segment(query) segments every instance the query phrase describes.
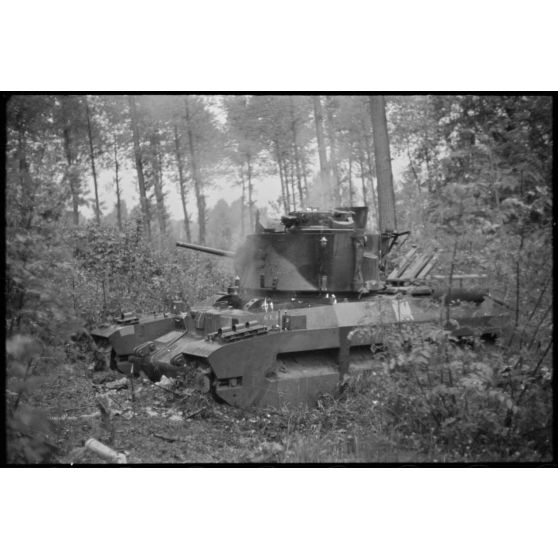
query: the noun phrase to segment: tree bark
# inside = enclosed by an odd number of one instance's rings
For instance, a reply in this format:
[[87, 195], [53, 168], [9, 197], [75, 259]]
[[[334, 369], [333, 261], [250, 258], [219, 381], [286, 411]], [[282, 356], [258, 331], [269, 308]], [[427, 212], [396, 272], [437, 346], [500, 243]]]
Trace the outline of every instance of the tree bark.
[[182, 205], [184, 216], [184, 224], [187, 242], [191, 242], [191, 236], [190, 223], [187, 208], [187, 203], [186, 199], [187, 195], [186, 188], [186, 184], [184, 176], [183, 165], [181, 154], [181, 148], [177, 125], [174, 126], [175, 154], [178, 171], [180, 192]]
[[348, 164], [348, 177], [349, 199], [349, 206], [353, 208], [353, 194], [352, 173], [352, 157], [351, 153], [349, 153]]
[[323, 114], [320, 97], [318, 96], [313, 96], [314, 116], [316, 128], [316, 135], [317, 139], [320, 168], [320, 177], [321, 187], [326, 193], [326, 198], [329, 198], [331, 204], [332, 203], [333, 197], [329, 172], [323, 127]]
[[117, 202], [116, 206], [117, 212], [117, 219], [119, 230], [122, 231], [122, 226], [121, 203], [121, 195], [119, 177], [118, 149], [117, 144], [116, 137], [114, 137], [114, 151], [115, 173], [115, 178], [116, 192]]
[[63, 129], [64, 149], [68, 167], [68, 177], [72, 200], [73, 222], [76, 227], [79, 223], [79, 204], [80, 184], [79, 177], [76, 166], [76, 157], [73, 144], [71, 120], [68, 112], [67, 97], [63, 96], [61, 101], [63, 114]]
[[254, 226], [253, 195], [252, 172], [252, 167], [251, 158], [248, 153], [246, 157], [247, 171], [247, 178], [248, 196], [248, 200], [249, 222], [250, 232], [254, 232]]
[[363, 205], [368, 206], [368, 200], [366, 184], [366, 180], [364, 163], [362, 149], [363, 148], [359, 147], [359, 163], [361, 179], [361, 184], [363, 201]]
[[16, 127], [18, 139], [18, 160], [19, 180], [21, 188], [22, 200], [22, 206], [21, 223], [24, 228], [29, 229], [31, 226], [34, 210], [34, 197], [33, 184], [30, 173], [29, 166], [27, 159], [27, 144], [25, 136], [25, 131], [22, 122], [21, 114], [18, 112], [16, 119]]
[[387, 122], [385, 110], [385, 101], [382, 95], [369, 96], [374, 142], [374, 148], [378, 186], [379, 217], [380, 233], [391, 232], [395, 232], [397, 229], [395, 209], [395, 198], [392, 173], [390, 151], [387, 128]]
[[302, 182], [302, 178], [300, 158], [297, 140], [297, 121], [295, 117], [295, 110], [293, 96], [289, 96], [290, 101], [291, 123], [292, 138], [293, 152], [295, 164], [297, 184], [298, 191], [299, 195], [299, 199], [301, 207], [304, 205], [304, 198]]
[[138, 183], [140, 196], [140, 204], [142, 215], [143, 226], [149, 241], [151, 241], [151, 222], [149, 206], [147, 198], [142, 159], [142, 155], [139, 137], [138, 121], [137, 112], [137, 108], [134, 96], [130, 95], [128, 98], [130, 109], [134, 150], [135, 162], [138, 179]]
[[96, 221], [99, 226], [100, 220], [101, 213], [99, 201], [98, 188], [97, 176], [95, 164], [94, 148], [93, 146], [92, 129], [89, 104], [88, 102], [87, 95], [84, 95], [87, 121], [88, 135], [89, 144], [90, 150], [90, 156], [92, 171], [93, 178], [94, 182], [95, 202], [95, 213]]
[[333, 119], [333, 110], [331, 106], [332, 96], [327, 96], [326, 112], [328, 127], [328, 132], [330, 147], [330, 166], [333, 185], [333, 194], [334, 204], [338, 207], [341, 203], [341, 198], [339, 174], [336, 149], [335, 129]]
[[378, 204], [377, 191], [374, 185], [374, 167], [371, 154], [371, 147], [369, 143], [370, 138], [365, 136], [366, 146], [365, 150], [366, 160], [368, 167], [368, 175], [370, 182], [370, 190], [372, 199], [372, 203], [374, 210], [375, 222], [377, 227], [379, 227], [379, 221]]
[[290, 186], [289, 181], [288, 164], [285, 158], [282, 157], [281, 160], [283, 168], [283, 174], [285, 181], [285, 189], [287, 197], [287, 205], [289, 213], [294, 208], [291, 202]]
[[153, 173], [153, 183], [155, 192], [156, 204], [156, 211], [160, 234], [164, 236], [166, 233], [166, 212], [164, 204], [164, 197], [162, 179], [162, 170], [159, 157], [160, 157], [158, 130], [154, 130], [150, 136], [151, 154]]
[[241, 237], [244, 238], [245, 234], [245, 214], [246, 192], [246, 185], [245, 181], [244, 176], [243, 166], [241, 165], [239, 170], [241, 185]]
[[284, 174], [283, 163], [280, 151], [278, 139], [276, 137], [274, 141], [276, 159], [279, 170], [281, 186], [283, 207], [284, 207], [285, 214], [288, 214], [290, 210], [290, 203], [288, 187], [287, 178]]
[[288, 168], [289, 171], [290, 169], [290, 175], [291, 191], [293, 203], [293, 210], [296, 211], [297, 209], [296, 199], [295, 182], [295, 175], [294, 166], [293, 162], [288, 159], [286, 159], [285, 163]]
[[192, 122], [188, 97], [187, 95], [185, 98], [185, 114], [187, 127], [187, 131], [189, 147], [190, 159], [197, 203], [198, 215], [199, 241], [201, 244], [205, 244], [206, 232], [206, 217], [205, 198], [203, 194], [203, 186], [199, 170], [195, 142], [192, 127]]

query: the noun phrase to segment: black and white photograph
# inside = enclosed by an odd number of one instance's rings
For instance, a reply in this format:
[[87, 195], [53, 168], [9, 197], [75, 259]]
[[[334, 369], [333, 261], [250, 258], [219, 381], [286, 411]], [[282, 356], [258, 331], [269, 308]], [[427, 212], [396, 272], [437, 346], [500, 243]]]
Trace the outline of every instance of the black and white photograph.
[[5, 278], [7, 463], [13, 464], [105, 465], [164, 464], [545, 464], [553, 461], [552, 96], [541, 94], [336, 94], [324, 93], [154, 94], [15, 93], [6, 97], [6, 274]]
[[1, 518], [4, 554], [64, 558], [105, 555], [282, 558], [286, 556], [444, 558], [547, 556], [554, 548], [556, 437], [553, 324], [554, 186], [555, 19], [550, 2], [469, 2], [255, 1], [70, 2], [4, 2], [0, 38], [0, 159], [4, 181], [4, 429]]

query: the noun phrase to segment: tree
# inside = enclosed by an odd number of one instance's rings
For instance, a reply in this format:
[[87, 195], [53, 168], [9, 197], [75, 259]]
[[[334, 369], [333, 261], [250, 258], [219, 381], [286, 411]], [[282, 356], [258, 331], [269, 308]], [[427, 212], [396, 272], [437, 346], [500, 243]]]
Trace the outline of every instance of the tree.
[[191, 243], [191, 235], [190, 220], [187, 207], [187, 191], [181, 142], [177, 124], [173, 125], [174, 141], [174, 154], [175, 156], [178, 174], [179, 188], [184, 218], [184, 225], [187, 241]]
[[246, 193], [248, 200], [248, 218], [250, 231], [254, 226], [254, 191], [253, 178], [256, 173], [256, 168], [262, 147], [259, 138], [259, 122], [253, 97], [245, 96], [227, 96], [223, 102], [227, 120], [227, 133], [229, 137], [229, 142], [228, 146], [231, 160], [238, 169], [238, 174], [241, 187], [241, 198], [242, 202], [241, 209], [241, 228], [244, 233], [244, 213]]
[[379, 219], [380, 230], [382, 233], [387, 232], [393, 232], [397, 231], [395, 211], [395, 195], [394, 193], [390, 151], [387, 128], [384, 97], [380, 95], [370, 96], [370, 107], [374, 140], [374, 147], [378, 185]]
[[79, 225], [79, 207], [86, 203], [83, 194], [83, 174], [81, 166], [83, 162], [85, 132], [86, 128], [85, 113], [83, 106], [83, 98], [75, 95], [62, 95], [55, 102], [59, 110], [57, 116], [58, 128], [62, 137], [65, 157], [67, 162], [66, 181], [69, 187], [72, 202], [73, 220], [74, 225]]
[[326, 150], [325, 140], [323, 128], [323, 113], [321, 103], [320, 96], [312, 96], [313, 103], [314, 115], [318, 148], [320, 171], [320, 185], [325, 191], [330, 199], [333, 199], [333, 194], [331, 190], [331, 185], [329, 169]]
[[336, 106], [336, 99], [332, 96], [326, 96], [326, 113], [328, 136], [330, 148], [330, 165], [333, 196], [334, 203], [337, 207], [341, 204], [340, 185], [339, 172], [337, 158], [336, 135], [335, 117], [334, 113]]
[[100, 220], [101, 212], [99, 202], [97, 175], [95, 164], [95, 157], [93, 141], [93, 135], [92, 126], [89, 103], [86, 95], [84, 98], [86, 113], [87, 124], [87, 128], [90, 152], [90, 159], [94, 183], [95, 203], [95, 216], [97, 224], [100, 224]]
[[139, 122], [136, 100], [134, 95], [129, 95], [128, 99], [130, 111], [131, 125], [134, 149], [135, 164], [138, 180], [142, 218], [144, 228], [147, 234], [148, 240], [151, 240], [151, 219], [144, 174], [141, 144], [140, 145]]

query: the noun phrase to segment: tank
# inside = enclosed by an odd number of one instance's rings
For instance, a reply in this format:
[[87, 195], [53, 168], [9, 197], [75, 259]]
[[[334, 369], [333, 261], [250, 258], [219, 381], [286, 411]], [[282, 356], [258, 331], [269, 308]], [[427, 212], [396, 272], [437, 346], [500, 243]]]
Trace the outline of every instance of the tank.
[[176, 246], [233, 259], [236, 278], [228, 290], [190, 308], [182, 301], [174, 301], [169, 312], [145, 316], [124, 314], [112, 324], [105, 324], [92, 331], [93, 338], [110, 351], [110, 366], [126, 373], [143, 371], [152, 380], [185, 374], [203, 391], [210, 393], [219, 401], [241, 407], [277, 407], [287, 404], [311, 404], [323, 393], [337, 391], [345, 375], [374, 358], [370, 347], [380, 344], [386, 326], [401, 323], [440, 323], [450, 305], [451, 319], [445, 325], [456, 337], [497, 336], [506, 322], [507, 311], [484, 290], [452, 288], [450, 293], [430, 287], [426, 281], [435, 264], [436, 253], [422, 253], [414, 246], [400, 260], [398, 267], [386, 273], [386, 257], [391, 250], [403, 244], [410, 232], [371, 233], [367, 229], [367, 207], [343, 207], [325, 211], [310, 210], [292, 212], [282, 218], [279, 229], [262, 227], [257, 218], [256, 228], [236, 253], [180, 242]]

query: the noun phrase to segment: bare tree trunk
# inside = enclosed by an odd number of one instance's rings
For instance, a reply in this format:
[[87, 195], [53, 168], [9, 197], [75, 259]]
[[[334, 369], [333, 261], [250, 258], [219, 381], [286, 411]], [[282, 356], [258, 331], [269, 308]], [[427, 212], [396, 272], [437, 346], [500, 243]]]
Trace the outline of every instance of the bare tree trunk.
[[253, 203], [253, 192], [252, 175], [252, 171], [251, 160], [250, 155], [247, 155], [247, 175], [248, 197], [249, 223], [250, 228], [250, 232], [254, 232], [254, 224], [253, 220], [254, 216]]
[[100, 216], [101, 214], [99, 201], [98, 188], [97, 177], [95, 165], [94, 147], [93, 146], [92, 129], [89, 104], [88, 102], [87, 95], [84, 96], [85, 102], [86, 113], [87, 121], [88, 135], [90, 151], [90, 156], [92, 171], [93, 178], [94, 182], [95, 202], [95, 213], [96, 221], [99, 226], [100, 223]]
[[385, 101], [382, 95], [369, 96], [374, 142], [374, 147], [378, 185], [379, 216], [380, 228], [380, 232], [393, 232], [397, 230], [395, 207], [395, 198], [391, 165], [391, 160], [387, 128], [387, 122], [385, 110]]
[[288, 187], [287, 178], [284, 173], [282, 157], [281, 157], [279, 145], [277, 138], [275, 138], [274, 145], [275, 143], [276, 158], [279, 170], [281, 185], [282, 194], [282, 198], [285, 214], [288, 214], [290, 210], [290, 204]]
[[246, 193], [246, 185], [244, 175], [243, 167], [241, 164], [240, 169], [241, 191], [241, 235], [243, 239], [245, 235], [245, 215]]
[[184, 218], [184, 224], [187, 242], [191, 242], [191, 236], [190, 223], [187, 208], [187, 199], [186, 182], [185, 182], [181, 152], [180, 140], [177, 125], [174, 126], [175, 154], [178, 171], [180, 192]]
[[341, 201], [340, 183], [336, 150], [336, 146], [335, 129], [333, 120], [332, 97], [328, 95], [326, 106], [326, 112], [328, 127], [328, 132], [330, 147], [330, 164], [333, 183], [334, 202], [336, 206], [340, 205]]
[[283, 157], [282, 159], [283, 171], [283, 175], [285, 179], [285, 189], [287, 196], [287, 205], [290, 212], [293, 208], [294, 209], [291, 203], [290, 190], [289, 181], [288, 170], [288, 166], [287, 162]]
[[368, 206], [366, 182], [365, 173], [364, 161], [363, 156], [362, 149], [359, 145], [359, 163], [361, 179], [362, 196], [363, 200], [363, 205]]
[[79, 205], [80, 181], [76, 166], [76, 157], [72, 138], [71, 121], [68, 112], [67, 101], [67, 97], [63, 96], [61, 101], [64, 121], [63, 128], [64, 149], [68, 167], [68, 179], [72, 198], [73, 222], [76, 227], [79, 223]]
[[164, 204], [164, 197], [162, 179], [162, 170], [159, 157], [160, 155], [158, 130], [154, 130], [150, 136], [151, 154], [151, 159], [153, 171], [153, 180], [156, 202], [156, 212], [160, 235], [164, 236], [166, 233], [166, 212]]
[[192, 123], [188, 98], [186, 95], [185, 100], [185, 112], [189, 147], [190, 159], [197, 203], [198, 215], [199, 241], [201, 244], [205, 244], [206, 230], [206, 215], [205, 198], [203, 194], [203, 187], [197, 159], [196, 148], [192, 128]]
[[138, 123], [137, 108], [134, 95], [130, 95], [128, 98], [130, 109], [134, 150], [135, 162], [138, 179], [138, 183], [140, 196], [140, 205], [142, 213], [142, 218], [144, 229], [147, 234], [148, 240], [151, 241], [151, 220], [149, 206], [147, 198], [142, 159], [142, 155], [139, 137]]
[[289, 172], [290, 170], [290, 177], [291, 189], [293, 204], [293, 210], [296, 211], [297, 209], [296, 199], [295, 180], [295, 175], [294, 166], [293, 162], [288, 159], [286, 160], [286, 164], [288, 167]]
[[349, 151], [348, 166], [348, 177], [349, 199], [349, 206], [353, 208], [353, 194], [352, 173], [352, 155]]
[[370, 182], [370, 189], [372, 200], [372, 204], [374, 209], [375, 221], [377, 227], [379, 227], [379, 223], [378, 202], [377, 193], [376, 189], [374, 185], [374, 165], [372, 160], [371, 151], [371, 147], [369, 141], [370, 137], [365, 137], [366, 145], [365, 152], [368, 169], [368, 175]]
[[114, 136], [114, 151], [115, 173], [115, 178], [116, 192], [117, 202], [116, 206], [117, 212], [117, 219], [119, 230], [122, 231], [122, 226], [121, 203], [121, 195], [119, 177], [119, 173], [118, 150], [116, 138]]
[[314, 114], [318, 147], [320, 170], [320, 176], [321, 188], [325, 191], [326, 195], [325, 197], [329, 199], [331, 204], [333, 199], [333, 194], [332, 190], [326, 151], [325, 140], [323, 128], [323, 114], [320, 97], [318, 96], [313, 96]]
[[305, 205], [306, 203], [308, 193], [307, 172], [307, 166], [306, 162], [305, 157], [301, 157], [302, 174], [304, 189], [304, 193]]
[[22, 191], [22, 211], [21, 222], [24, 228], [29, 229], [31, 226], [34, 210], [34, 197], [33, 184], [29, 170], [29, 164], [27, 160], [27, 143], [25, 137], [25, 131], [22, 122], [21, 114], [19, 112], [16, 117], [16, 128], [18, 135], [18, 160], [19, 180]]
[[297, 121], [295, 117], [295, 113], [293, 95], [289, 96], [290, 102], [291, 122], [291, 126], [293, 146], [293, 152], [295, 164], [296, 171], [297, 185], [299, 195], [299, 199], [301, 207], [304, 205], [304, 197], [302, 185], [302, 181], [300, 159], [297, 141]]

